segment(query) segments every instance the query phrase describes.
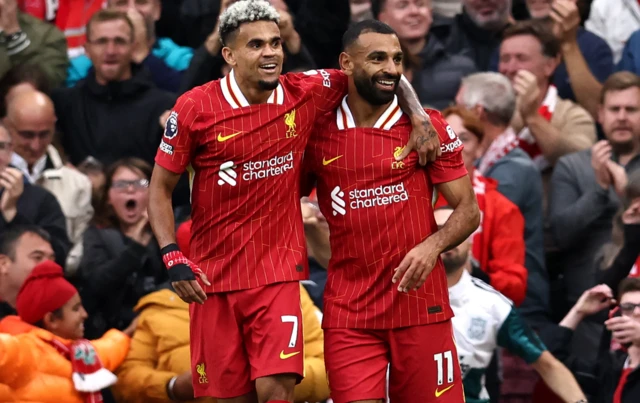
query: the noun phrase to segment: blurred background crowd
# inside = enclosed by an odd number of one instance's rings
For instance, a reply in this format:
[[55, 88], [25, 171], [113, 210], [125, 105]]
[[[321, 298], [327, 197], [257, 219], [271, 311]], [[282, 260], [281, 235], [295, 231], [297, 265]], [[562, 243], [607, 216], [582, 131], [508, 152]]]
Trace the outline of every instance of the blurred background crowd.
[[[286, 58], [283, 72], [336, 67], [343, 33], [351, 23], [375, 17], [395, 29], [405, 52], [404, 72], [426, 107], [441, 110], [464, 144], [464, 156], [482, 212], [482, 221], [463, 256], [469, 272], [509, 298], [550, 352], [572, 372], [593, 402], [640, 402], [640, 239], [640, 0], [270, 0], [281, 14], [280, 26]], [[221, 54], [216, 17], [234, 0], [0, 0], [0, 309], [0, 402], [89, 402], [70, 382], [74, 359], [55, 360], [69, 353], [50, 347], [61, 341], [91, 339], [104, 368], [117, 375], [117, 383], [101, 392], [107, 402], [171, 402], [166, 384], [177, 375], [176, 392], [191, 382], [188, 333], [188, 306], [172, 292], [146, 213], [152, 165], [168, 113], [178, 96], [194, 87], [223, 77], [229, 70]], [[302, 284], [307, 378], [296, 388], [296, 402], [320, 402], [329, 398], [323, 359], [322, 298], [330, 252], [328, 228], [313, 196], [301, 200], [312, 276]], [[512, 352], [498, 347], [484, 376], [491, 402], [558, 401], [542, 380], [544, 373]], [[180, 248], [187, 253], [190, 234], [188, 178], [183, 178], [174, 196]]]

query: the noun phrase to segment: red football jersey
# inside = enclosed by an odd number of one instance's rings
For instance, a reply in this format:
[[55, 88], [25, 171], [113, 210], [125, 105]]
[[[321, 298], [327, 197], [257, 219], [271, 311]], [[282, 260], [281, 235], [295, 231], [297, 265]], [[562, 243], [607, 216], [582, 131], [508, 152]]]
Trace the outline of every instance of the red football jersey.
[[400, 163], [395, 160], [409, 139], [412, 128], [409, 118], [401, 111], [396, 98], [373, 128], [356, 128], [345, 97], [337, 111], [324, 116], [311, 138], [305, 154], [306, 169], [312, 171], [317, 179], [317, 193], [320, 209], [327, 219], [330, 229], [331, 257], [324, 296], [323, 327], [328, 328], [351, 328], [386, 329], [427, 324], [445, 321], [453, 316], [449, 301], [446, 275], [440, 258], [424, 285], [418, 290], [400, 294], [392, 281], [394, 270], [410, 250], [437, 230], [432, 207], [433, 185], [455, 180], [467, 174], [461, 155], [462, 143], [437, 111], [427, 110], [440, 137], [442, 152], [441, 158], [425, 167], [419, 166], [417, 153], [413, 152]]
[[299, 178], [303, 153], [316, 118], [337, 107], [347, 88], [347, 77], [338, 70], [313, 70], [308, 72], [284, 75], [266, 104], [249, 105], [236, 83], [233, 71], [224, 78], [193, 89], [180, 97], [170, 115], [156, 158], [157, 164], [175, 173], [181, 173], [188, 169], [190, 174], [192, 205], [192, 239], [189, 255], [207, 275], [212, 285], [203, 289], [209, 293], [247, 289], [278, 282], [302, 280], [307, 274], [306, 246], [300, 208]]

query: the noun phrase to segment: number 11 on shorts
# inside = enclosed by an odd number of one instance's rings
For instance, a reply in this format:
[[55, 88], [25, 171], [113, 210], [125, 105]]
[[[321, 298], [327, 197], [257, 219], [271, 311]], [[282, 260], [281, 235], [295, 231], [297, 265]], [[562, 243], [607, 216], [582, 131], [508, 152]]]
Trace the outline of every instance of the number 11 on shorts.
[[437, 385], [443, 385], [444, 381], [444, 365], [446, 360], [447, 383], [453, 383], [453, 371], [454, 373], [452, 350], [441, 353], [434, 354], [434, 360], [437, 366], [437, 372], [438, 376], [437, 381]]

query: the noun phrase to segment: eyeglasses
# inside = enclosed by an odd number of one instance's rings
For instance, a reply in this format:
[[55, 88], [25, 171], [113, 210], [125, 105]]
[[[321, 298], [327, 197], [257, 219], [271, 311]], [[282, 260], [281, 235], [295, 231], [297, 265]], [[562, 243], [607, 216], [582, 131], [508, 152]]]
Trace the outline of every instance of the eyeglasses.
[[133, 187], [136, 190], [141, 190], [145, 189], [149, 187], [149, 181], [146, 179], [139, 179], [141, 180], [129, 181], [122, 180], [118, 181], [114, 181], [111, 186], [111, 188], [121, 191], [126, 191], [129, 187]]
[[640, 308], [640, 302], [639, 304], [629, 303], [623, 303], [625, 304], [620, 304], [620, 310], [625, 314], [632, 314], [635, 310], [636, 308]]

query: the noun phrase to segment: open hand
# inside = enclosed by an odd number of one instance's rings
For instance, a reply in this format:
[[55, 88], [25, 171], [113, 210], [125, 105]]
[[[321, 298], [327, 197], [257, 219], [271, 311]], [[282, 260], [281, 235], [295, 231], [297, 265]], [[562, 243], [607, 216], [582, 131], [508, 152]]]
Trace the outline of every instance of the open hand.
[[410, 290], [418, 289], [422, 286], [433, 269], [439, 256], [439, 251], [429, 242], [429, 238], [419, 244], [409, 251], [400, 264], [395, 270], [392, 282], [395, 284], [400, 278], [401, 280], [398, 286], [398, 291], [407, 293]]
[[536, 76], [531, 72], [524, 70], [519, 70], [516, 75], [513, 84], [513, 86], [517, 96], [517, 101], [518, 109], [522, 117], [525, 121], [530, 117], [537, 114], [540, 105], [538, 100], [540, 95], [540, 91]]
[[[8, 221], [11, 221], [15, 215], [15, 211], [17, 207], [17, 202], [24, 190], [24, 180], [22, 172], [12, 167], [8, 167], [0, 172], [0, 188], [3, 188], [4, 190], [0, 199], [0, 210]], [[11, 211], [13, 213], [11, 219], [5, 215]]]
[[592, 146], [591, 160], [591, 164], [595, 174], [596, 181], [603, 189], [608, 189], [612, 183], [611, 171], [608, 168], [607, 163], [610, 159], [612, 154], [612, 149], [607, 140], [601, 140]]
[[640, 323], [636, 320], [627, 316], [617, 316], [605, 321], [605, 325], [610, 332], [611, 330], [613, 339], [623, 345], [630, 344], [640, 345]]

